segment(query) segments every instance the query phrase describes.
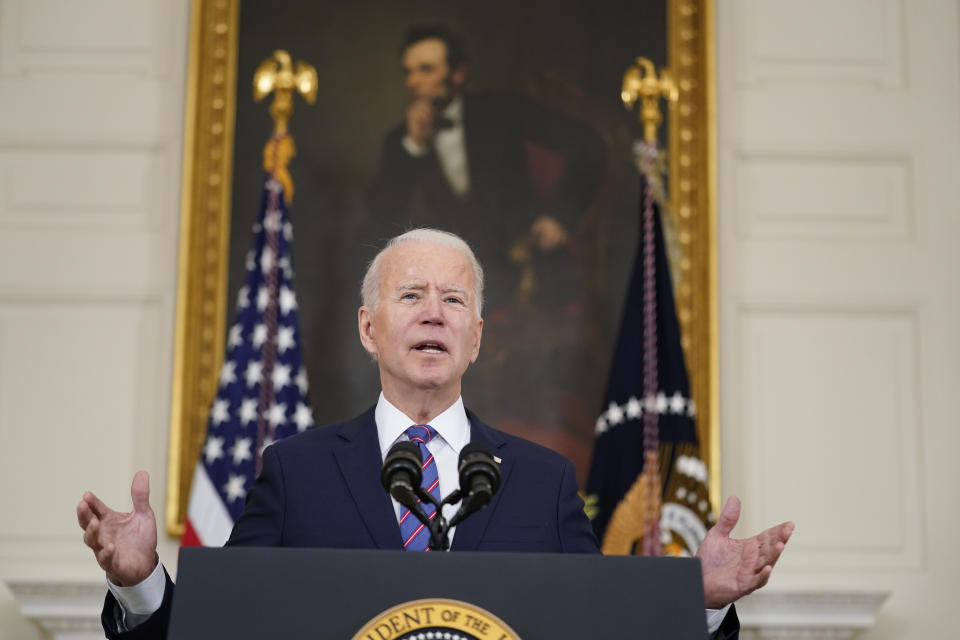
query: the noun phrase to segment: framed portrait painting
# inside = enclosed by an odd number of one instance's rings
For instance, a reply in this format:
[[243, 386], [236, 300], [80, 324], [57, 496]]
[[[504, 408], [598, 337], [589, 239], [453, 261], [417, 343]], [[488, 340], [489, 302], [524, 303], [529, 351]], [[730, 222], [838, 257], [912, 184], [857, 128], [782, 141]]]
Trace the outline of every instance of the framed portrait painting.
[[[297, 147], [290, 169], [296, 193], [289, 210], [294, 230], [293, 259], [302, 348], [315, 424], [335, 422], [360, 413], [376, 401], [379, 385], [376, 366], [362, 349], [356, 332], [360, 282], [366, 266], [387, 239], [413, 227], [434, 227], [457, 233], [471, 244], [486, 272], [482, 353], [463, 380], [466, 405], [496, 427], [553, 448], [575, 461], [581, 481], [585, 476], [638, 237], [639, 181], [632, 150], [643, 129], [619, 97], [624, 70], [641, 55], [670, 70], [680, 90], [658, 135], [669, 160], [669, 208], [676, 251], [672, 277], [703, 451], [708, 452], [712, 490], [718, 492], [713, 232], [711, 5], [705, 0], [440, 3], [367, 0], [351, 3], [248, 0], [195, 0], [193, 12], [184, 164], [179, 283], [166, 522], [171, 535], [182, 532], [187, 496], [222, 361], [230, 304], [241, 285], [263, 181], [262, 150], [274, 127], [265, 104], [254, 102], [250, 85], [256, 67], [280, 48], [317, 69], [318, 92], [315, 106], [298, 100], [289, 126]], [[417, 127], [426, 120], [438, 149], [434, 163], [424, 162]], [[441, 41], [440, 52], [419, 45]]]

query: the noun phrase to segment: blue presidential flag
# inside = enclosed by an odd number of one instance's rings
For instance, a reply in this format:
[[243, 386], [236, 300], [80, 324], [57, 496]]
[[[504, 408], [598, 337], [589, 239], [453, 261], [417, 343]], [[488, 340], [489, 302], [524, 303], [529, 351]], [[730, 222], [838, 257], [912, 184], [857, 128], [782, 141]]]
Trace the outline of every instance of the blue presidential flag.
[[606, 398], [595, 426], [595, 443], [587, 487], [587, 508], [604, 553], [655, 555], [693, 555], [713, 521], [707, 486], [707, 470], [701, 458], [695, 423], [696, 408], [691, 396], [675, 306], [659, 207], [656, 201], [657, 177], [651, 172], [656, 160], [656, 148], [641, 145], [642, 193], [640, 230], [636, 256], [607, 387]]

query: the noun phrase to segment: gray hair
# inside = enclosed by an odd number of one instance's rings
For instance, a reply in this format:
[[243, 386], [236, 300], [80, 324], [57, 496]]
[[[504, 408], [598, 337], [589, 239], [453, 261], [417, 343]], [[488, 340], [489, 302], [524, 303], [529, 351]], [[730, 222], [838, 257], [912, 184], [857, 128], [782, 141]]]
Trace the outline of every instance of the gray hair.
[[445, 246], [456, 250], [462, 254], [472, 268], [474, 279], [474, 298], [477, 317], [481, 316], [483, 300], [484, 274], [481, 266], [469, 245], [460, 237], [450, 232], [429, 228], [417, 228], [391, 238], [384, 247], [373, 259], [370, 263], [363, 278], [360, 292], [362, 304], [374, 312], [379, 301], [380, 270], [384, 256], [389, 250], [403, 243], [416, 242]]

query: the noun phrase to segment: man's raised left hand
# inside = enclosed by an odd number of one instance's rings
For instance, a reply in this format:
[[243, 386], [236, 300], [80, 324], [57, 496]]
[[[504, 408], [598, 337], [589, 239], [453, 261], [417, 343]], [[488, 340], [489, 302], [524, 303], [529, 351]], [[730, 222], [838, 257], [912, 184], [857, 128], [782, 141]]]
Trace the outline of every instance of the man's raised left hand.
[[740, 516], [741, 504], [737, 497], [729, 497], [715, 526], [709, 530], [696, 555], [701, 560], [706, 608], [719, 609], [765, 585], [769, 579], [773, 569], [794, 529], [793, 522], [784, 522], [747, 539], [732, 539], [730, 535]]

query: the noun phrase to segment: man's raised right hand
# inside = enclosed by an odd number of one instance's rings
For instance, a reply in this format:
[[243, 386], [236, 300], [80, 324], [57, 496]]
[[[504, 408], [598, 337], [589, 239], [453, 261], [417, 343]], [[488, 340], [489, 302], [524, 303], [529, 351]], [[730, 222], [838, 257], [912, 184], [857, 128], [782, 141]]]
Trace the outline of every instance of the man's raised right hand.
[[99, 565], [106, 573], [109, 580], [119, 586], [132, 586], [146, 579], [156, 567], [158, 560], [157, 551], [157, 527], [154, 513], [149, 503], [149, 474], [145, 471], [139, 471], [134, 477], [131, 488], [133, 507], [132, 512], [120, 512], [112, 510], [91, 492], [85, 492], [77, 507], [78, 524], [84, 530], [83, 541], [94, 553]]
[[428, 98], [419, 98], [411, 103], [407, 108], [406, 116], [407, 124], [407, 134], [412, 142], [420, 149], [426, 151], [431, 143], [435, 132], [435, 123], [438, 113], [432, 101]]

